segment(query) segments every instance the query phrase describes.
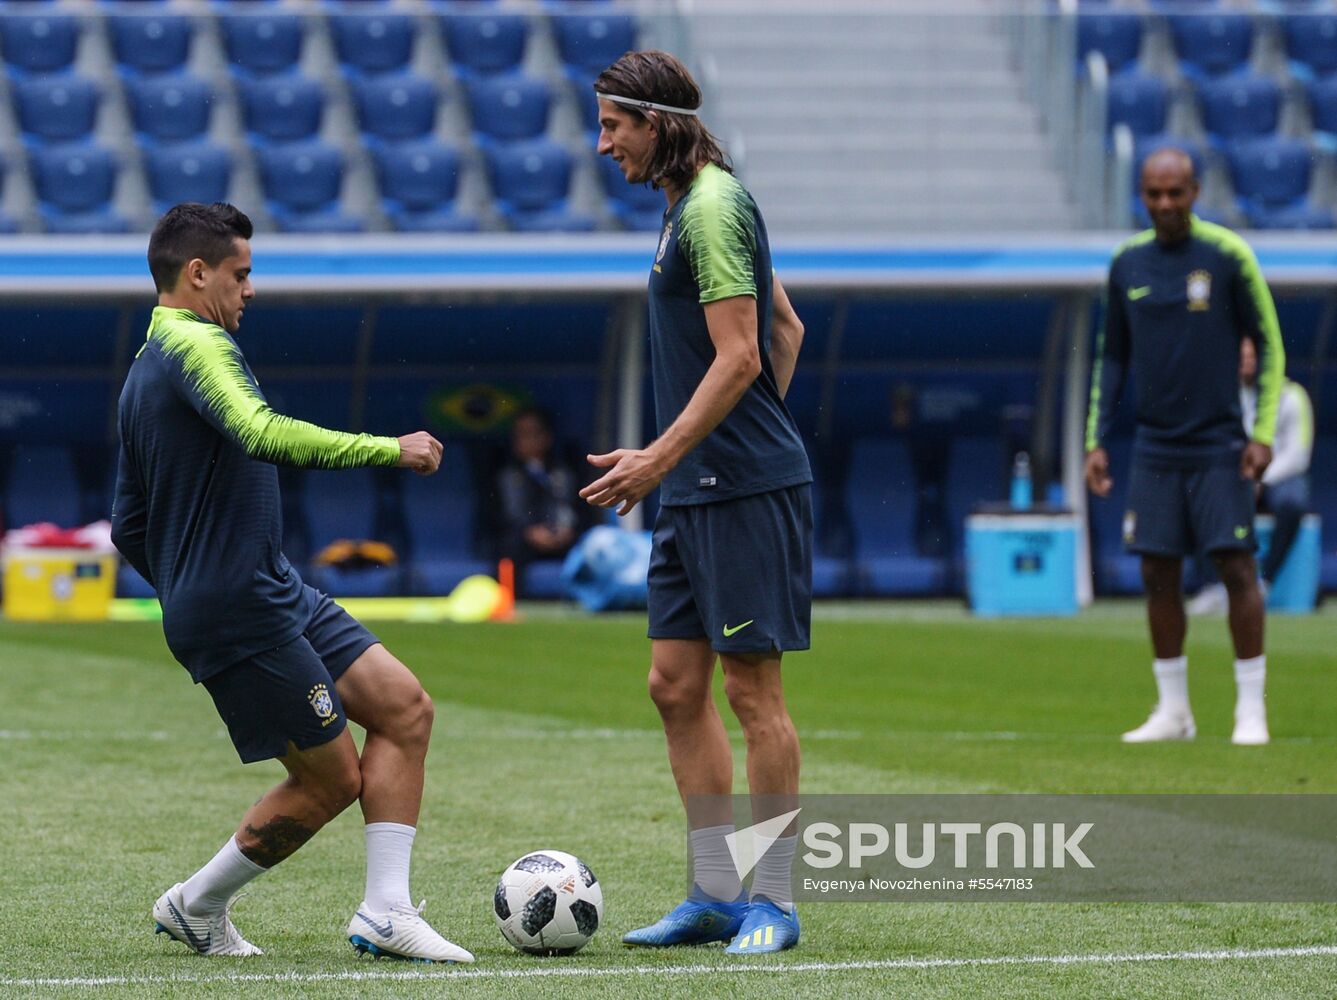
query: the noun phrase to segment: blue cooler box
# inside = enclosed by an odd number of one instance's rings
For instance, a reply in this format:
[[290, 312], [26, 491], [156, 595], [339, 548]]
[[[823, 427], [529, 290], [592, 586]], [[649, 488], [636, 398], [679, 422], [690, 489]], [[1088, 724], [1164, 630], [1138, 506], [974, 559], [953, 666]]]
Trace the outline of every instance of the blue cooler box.
[[971, 610], [982, 616], [1021, 615], [1074, 615], [1078, 609], [1075, 579], [1078, 520], [1072, 513], [1015, 512], [970, 515], [966, 522], [967, 586]]
[[[1321, 518], [1315, 514], [1306, 514], [1294, 543], [1269, 590], [1267, 608], [1269, 612], [1305, 613], [1313, 610], [1316, 606], [1319, 587], [1321, 556]], [[1264, 514], [1255, 519], [1255, 534], [1258, 544], [1257, 560], [1261, 563], [1270, 546], [1274, 523], [1272, 516]]]

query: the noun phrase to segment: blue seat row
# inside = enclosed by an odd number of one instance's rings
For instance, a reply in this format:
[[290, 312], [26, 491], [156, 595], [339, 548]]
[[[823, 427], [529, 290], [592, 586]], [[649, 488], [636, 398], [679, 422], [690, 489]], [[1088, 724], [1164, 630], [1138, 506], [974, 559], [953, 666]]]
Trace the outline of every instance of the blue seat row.
[[[1187, 149], [1201, 166], [1207, 151], [1224, 163], [1232, 182], [1238, 212], [1248, 225], [1256, 228], [1323, 229], [1337, 225], [1332, 209], [1313, 200], [1315, 167], [1318, 151], [1337, 151], [1337, 11], [1319, 12], [1307, 3], [1303, 11], [1280, 12], [1277, 17], [1294, 78], [1301, 82], [1313, 130], [1312, 142], [1278, 134], [1286, 91], [1276, 79], [1249, 69], [1257, 22], [1250, 14], [1217, 9], [1205, 2], [1198, 13], [1178, 9], [1166, 18], [1182, 74], [1192, 87], [1208, 148], [1167, 131], [1172, 92], [1165, 80], [1142, 69], [1139, 62], [1146, 17], [1134, 11], [1084, 9], [1078, 19], [1078, 54], [1099, 51], [1113, 72], [1109, 86], [1108, 125], [1127, 125], [1136, 140], [1135, 182], [1143, 159], [1154, 148], [1168, 144]], [[1141, 205], [1134, 205], [1138, 222], [1146, 222]]]
[[[550, 82], [519, 70], [531, 24], [525, 16], [504, 12], [462, 10], [447, 3], [435, 15], [462, 82], [472, 126], [499, 215], [511, 229], [581, 231], [595, 228], [595, 220], [566, 206], [575, 162], [570, 152], [547, 138], [554, 96]], [[383, 210], [395, 229], [462, 232], [479, 226], [454, 206], [461, 166], [461, 151], [435, 137], [442, 87], [408, 68], [419, 29], [418, 19], [396, 11], [347, 13], [330, 6], [328, 15], [357, 123], [379, 184]], [[308, 18], [284, 12], [240, 13], [231, 8], [218, 16], [242, 118], [255, 157], [269, 212], [281, 229], [292, 231], [352, 231], [364, 225], [339, 209], [346, 155], [322, 139], [329, 84], [304, 75], [299, 67]], [[16, 118], [31, 156], [43, 224], [51, 231], [124, 231], [128, 225], [108, 205], [121, 165], [117, 156], [93, 142], [104, 87], [72, 70], [79, 22], [66, 15], [19, 16], [0, 13], [0, 47], [11, 63]], [[160, 207], [182, 200], [225, 199], [236, 169], [235, 154], [208, 139], [219, 93], [185, 68], [197, 22], [184, 14], [149, 15], [107, 15], [114, 49], [152, 200]], [[582, 109], [592, 136], [596, 115], [588, 83], [594, 73], [635, 43], [636, 22], [631, 16], [590, 1], [591, 12], [550, 14], [567, 77], [582, 91]], [[645, 212], [646, 192], [631, 188], [620, 179], [605, 182], [614, 216], [627, 228], [658, 228], [660, 211]], [[73, 170], [72, 184], [57, 180]]]

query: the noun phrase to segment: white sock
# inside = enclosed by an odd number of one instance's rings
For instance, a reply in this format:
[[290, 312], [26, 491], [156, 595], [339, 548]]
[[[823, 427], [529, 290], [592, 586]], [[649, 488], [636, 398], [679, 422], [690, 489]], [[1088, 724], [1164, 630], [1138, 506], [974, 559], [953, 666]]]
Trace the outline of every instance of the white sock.
[[1266, 658], [1264, 654], [1252, 658], [1235, 660], [1234, 667], [1237, 689], [1236, 715], [1245, 714], [1260, 714], [1264, 713], [1264, 691], [1266, 672]]
[[365, 898], [368, 909], [375, 913], [385, 913], [395, 904], [411, 905], [409, 885], [410, 856], [416, 832], [415, 827], [389, 822], [368, 823], [365, 827], [367, 862]]
[[1158, 689], [1159, 705], [1161, 709], [1185, 712], [1189, 710], [1187, 678], [1187, 657], [1182, 655], [1175, 658], [1155, 660], [1153, 668]]
[[234, 836], [230, 836], [226, 843], [208, 863], [183, 883], [181, 891], [184, 909], [188, 915], [197, 917], [216, 913], [224, 909], [231, 898], [245, 885], [268, 870], [245, 856], [237, 844]]
[[734, 901], [743, 889], [726, 840], [727, 835], [734, 833], [735, 826], [731, 823], [691, 830], [689, 835], [694, 881], [708, 896], [724, 901]]
[[798, 839], [796, 835], [778, 838], [758, 862], [755, 868], [750, 894], [753, 899], [762, 894], [785, 911], [792, 910], [792, 866]]

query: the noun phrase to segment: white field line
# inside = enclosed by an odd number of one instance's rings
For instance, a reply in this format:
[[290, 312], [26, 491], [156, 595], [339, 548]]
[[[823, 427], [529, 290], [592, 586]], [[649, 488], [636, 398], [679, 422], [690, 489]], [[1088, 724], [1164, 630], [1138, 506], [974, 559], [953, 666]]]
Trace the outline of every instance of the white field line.
[[911, 958], [840, 962], [820, 962], [769, 964], [633, 966], [623, 967], [537, 966], [531, 969], [454, 969], [438, 971], [373, 969], [325, 973], [235, 973], [216, 976], [119, 976], [52, 978], [0, 978], [0, 988], [87, 987], [169, 984], [325, 983], [332, 982], [488, 980], [551, 978], [572, 978], [765, 974], [789, 974], [810, 972], [880, 971], [1052, 966], [1113, 965], [1161, 962], [1218, 962], [1337, 957], [1337, 945], [1193, 951], [1004, 956], [968, 958]]

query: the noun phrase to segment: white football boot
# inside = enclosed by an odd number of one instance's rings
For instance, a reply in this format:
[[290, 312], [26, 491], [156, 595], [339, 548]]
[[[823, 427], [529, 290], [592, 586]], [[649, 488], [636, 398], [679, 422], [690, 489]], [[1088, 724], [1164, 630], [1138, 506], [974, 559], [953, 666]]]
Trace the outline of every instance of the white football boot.
[[1141, 743], [1163, 741], [1182, 741], [1193, 740], [1196, 735], [1196, 727], [1191, 713], [1186, 707], [1181, 710], [1165, 709], [1158, 705], [1142, 725], [1121, 735], [1122, 743]]
[[426, 922], [422, 915], [425, 900], [416, 908], [406, 904], [397, 904], [385, 913], [370, 912], [365, 901], [358, 908], [348, 927], [349, 941], [360, 954], [370, 954], [375, 957], [434, 963], [472, 963], [475, 957], [468, 951], [445, 939]]
[[1217, 583], [1205, 586], [1191, 599], [1186, 604], [1186, 612], [1192, 616], [1219, 615], [1224, 614], [1228, 608], [1228, 595], [1224, 584]]
[[1234, 745], [1251, 746], [1267, 745], [1270, 740], [1270, 736], [1265, 711], [1260, 709], [1255, 709], [1236, 713], [1234, 728], [1231, 741]]
[[181, 893], [182, 884], [178, 883], [165, 892], [154, 904], [152, 914], [156, 924], [155, 933], [166, 933], [201, 955], [243, 957], [263, 955], [263, 951], [244, 939], [230, 920], [229, 913], [232, 902], [221, 912], [197, 918], [186, 913]]

